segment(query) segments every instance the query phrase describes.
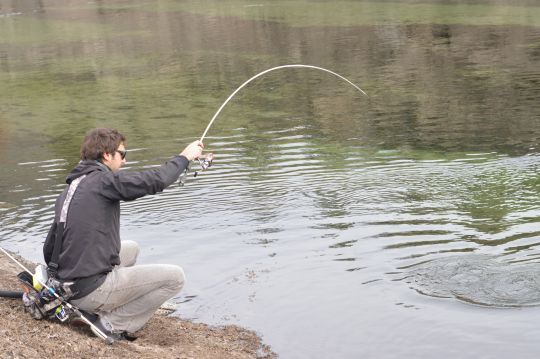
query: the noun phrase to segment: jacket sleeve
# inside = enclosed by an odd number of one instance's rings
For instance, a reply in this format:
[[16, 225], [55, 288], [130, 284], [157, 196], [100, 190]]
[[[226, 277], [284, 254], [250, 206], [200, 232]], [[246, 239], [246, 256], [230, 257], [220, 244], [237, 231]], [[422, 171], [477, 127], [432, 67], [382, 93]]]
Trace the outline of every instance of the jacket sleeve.
[[136, 199], [146, 195], [161, 192], [167, 187], [176, 181], [189, 164], [187, 158], [183, 156], [176, 156], [158, 168], [143, 171], [133, 172], [122, 171], [114, 172], [109, 172], [104, 176], [102, 184], [101, 193], [103, 196], [111, 200], [122, 200], [127, 201]]

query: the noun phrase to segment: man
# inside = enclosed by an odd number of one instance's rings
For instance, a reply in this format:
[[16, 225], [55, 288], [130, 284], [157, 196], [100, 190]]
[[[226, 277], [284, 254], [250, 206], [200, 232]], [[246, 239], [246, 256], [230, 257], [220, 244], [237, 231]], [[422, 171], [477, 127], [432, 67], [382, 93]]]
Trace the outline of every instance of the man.
[[[201, 156], [204, 143], [196, 141], [187, 146], [180, 154], [158, 168], [139, 172], [119, 171], [126, 158], [126, 138], [114, 129], [96, 128], [87, 133], [81, 147], [81, 160], [68, 176], [66, 182], [70, 185], [58, 198], [55, 205], [55, 220], [44, 244], [44, 256], [49, 269], [58, 280], [65, 282], [74, 281], [71, 303], [87, 312], [97, 314], [89, 315], [95, 326], [114, 339], [133, 339], [132, 334], [141, 328], [161, 305], [180, 291], [184, 282], [184, 273], [180, 267], [172, 265], [144, 265], [134, 266], [139, 252], [137, 244], [132, 241], [119, 241], [120, 201], [129, 201], [146, 195], [160, 192], [176, 181], [191, 161]], [[58, 248], [56, 256], [53, 249], [59, 242]]]

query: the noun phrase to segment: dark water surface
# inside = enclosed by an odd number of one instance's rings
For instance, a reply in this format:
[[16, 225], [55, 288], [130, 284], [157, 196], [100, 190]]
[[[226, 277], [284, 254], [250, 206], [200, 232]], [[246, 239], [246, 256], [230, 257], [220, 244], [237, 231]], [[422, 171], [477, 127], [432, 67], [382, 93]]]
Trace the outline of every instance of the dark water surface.
[[324, 66], [349, 78], [370, 94], [368, 99], [329, 74], [303, 69], [276, 71], [250, 85], [221, 113], [205, 141], [207, 149], [218, 154], [214, 167], [181, 187], [175, 184], [162, 194], [123, 204], [122, 238], [137, 240], [143, 248], [142, 261], [183, 265], [189, 281], [177, 300], [180, 315], [213, 324], [238, 324], [256, 330], [283, 358], [430, 358], [434, 357], [485, 358], [536, 358], [539, 348], [540, 181], [538, 177], [540, 125], [540, 8], [535, 1], [255, 1], [0, 1], [0, 245], [35, 260], [41, 260], [41, 245], [52, 217], [52, 206], [68, 171], [76, 164], [81, 137], [94, 126], [117, 127], [128, 136], [128, 170], [156, 167], [200, 135], [217, 108], [236, 87], [259, 71], [290, 62]]

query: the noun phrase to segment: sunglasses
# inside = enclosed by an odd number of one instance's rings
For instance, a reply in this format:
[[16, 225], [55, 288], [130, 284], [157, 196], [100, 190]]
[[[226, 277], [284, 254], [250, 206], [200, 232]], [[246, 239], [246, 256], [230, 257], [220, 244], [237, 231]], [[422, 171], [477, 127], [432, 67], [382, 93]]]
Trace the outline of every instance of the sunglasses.
[[121, 151], [122, 150], [117, 150], [114, 152], [118, 152], [120, 155], [122, 160], [124, 160], [127, 154], [127, 150]]

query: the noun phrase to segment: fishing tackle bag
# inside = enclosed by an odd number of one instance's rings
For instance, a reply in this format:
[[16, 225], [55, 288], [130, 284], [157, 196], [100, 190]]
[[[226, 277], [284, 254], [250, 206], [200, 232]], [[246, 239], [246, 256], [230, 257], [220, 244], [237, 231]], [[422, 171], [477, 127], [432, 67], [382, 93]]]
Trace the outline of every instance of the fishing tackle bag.
[[[63, 323], [69, 318], [70, 314], [64, 306], [61, 300], [54, 295], [48, 288], [44, 287], [37, 289], [34, 286], [33, 276], [26, 272], [21, 272], [17, 276], [21, 283], [24, 291], [22, 298], [25, 312], [29, 313], [31, 317], [37, 320], [45, 319], [52, 320], [58, 320]], [[61, 283], [51, 278], [47, 280], [47, 286], [57, 293], [61, 297], [66, 300], [72, 296], [69, 283]]]

